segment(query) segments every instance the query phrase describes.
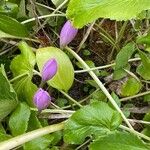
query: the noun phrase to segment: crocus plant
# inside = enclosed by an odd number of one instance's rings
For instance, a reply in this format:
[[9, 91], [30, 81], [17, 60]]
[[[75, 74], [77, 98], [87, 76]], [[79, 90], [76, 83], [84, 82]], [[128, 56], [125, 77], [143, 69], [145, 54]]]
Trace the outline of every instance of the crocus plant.
[[37, 92], [35, 94], [33, 99], [34, 101], [35, 106], [37, 107], [39, 111], [43, 111], [42, 110], [47, 108], [49, 105], [51, 101], [51, 98], [48, 92], [43, 90], [42, 88], [39, 88]]
[[43, 81], [47, 81], [53, 78], [57, 72], [58, 67], [57, 62], [55, 58], [51, 58], [53, 59], [49, 59], [44, 65], [42, 71], [42, 79]]
[[71, 21], [68, 20], [64, 25], [61, 30], [60, 35], [60, 47], [63, 48], [69, 44], [75, 37], [77, 35], [78, 29], [74, 28], [71, 22]]
[[[51, 98], [48, 92], [43, 90], [42, 88], [39, 88], [37, 92], [35, 94], [33, 100], [35, 105], [39, 111], [43, 111], [42, 110], [47, 108], [49, 105], [51, 101]], [[55, 58], [52, 58], [48, 60], [44, 65], [42, 71], [42, 81], [43, 83], [53, 78], [57, 72], [58, 66], [57, 62]]]

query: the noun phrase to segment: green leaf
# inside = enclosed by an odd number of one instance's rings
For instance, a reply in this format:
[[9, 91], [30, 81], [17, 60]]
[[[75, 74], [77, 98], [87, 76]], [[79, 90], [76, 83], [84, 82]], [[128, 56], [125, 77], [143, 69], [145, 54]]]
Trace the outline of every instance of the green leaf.
[[15, 36], [13, 36], [4, 32], [0, 31], [0, 38], [15, 38]]
[[[115, 101], [120, 108], [121, 106], [121, 102], [118, 96], [119, 95], [116, 95], [113, 91], [111, 94], [112, 97]], [[108, 103], [110, 107], [114, 109], [114, 107], [110, 101]]]
[[140, 44], [146, 44], [150, 45], [150, 35], [145, 35], [147, 36], [142, 36], [138, 38], [137, 38], [136, 42]]
[[26, 7], [25, 0], [21, 0], [19, 6], [19, 11], [17, 15], [17, 18], [27, 18], [26, 11]]
[[33, 96], [38, 89], [36, 85], [31, 82], [32, 78], [28, 77], [30, 76], [25, 76], [27, 77], [24, 77], [18, 81], [13, 84], [13, 86], [18, 96], [18, 99], [23, 102], [23, 101], [27, 102], [30, 107], [35, 107], [35, 106], [33, 102]]
[[150, 94], [148, 94], [144, 96], [144, 101], [146, 102], [150, 102]]
[[101, 137], [97, 140], [95, 141], [91, 144], [89, 149], [92, 150], [149, 150], [149, 149], [148, 145], [144, 144], [145, 143], [136, 136], [131, 133], [121, 132], [116, 132], [116, 133], [105, 135], [107, 136]]
[[87, 137], [91, 135], [100, 136], [107, 134], [112, 131], [113, 131], [120, 125], [122, 120], [120, 114], [116, 111], [109, 107], [108, 104], [107, 104], [103, 102], [96, 102], [84, 107], [74, 113], [65, 124], [64, 137], [65, 142], [72, 144], [81, 144], [84, 140]]
[[[30, 141], [30, 142], [25, 143], [23, 147], [24, 149], [25, 150], [35, 150], [33, 149], [38, 150], [45, 150], [50, 145], [53, 140], [54, 139], [52, 135], [48, 134], [48, 135], [43, 136]], [[29, 122], [28, 131], [30, 131], [40, 128], [42, 128], [42, 126], [40, 122], [36, 116], [36, 115], [35, 113], [31, 113], [30, 119]]]
[[150, 80], [150, 69], [147, 68], [150, 68], [150, 57], [145, 53], [139, 50], [139, 54], [142, 62], [141, 65], [139, 65], [136, 71], [140, 76], [146, 80]]
[[6, 33], [2, 31], [0, 31], [0, 38], [4, 38], [17, 39], [24, 39], [24, 38], [11, 35]]
[[150, 137], [150, 127], [148, 128], [144, 128], [142, 132], [142, 134], [144, 134]]
[[83, 50], [83, 52], [82, 52], [84, 56], [90, 56], [91, 54], [90, 50], [85, 50], [87, 49]]
[[98, 101], [102, 101], [106, 102], [107, 101], [107, 97], [106, 96], [102, 91], [99, 90], [95, 92], [91, 95], [91, 99], [98, 100]]
[[61, 141], [63, 133], [62, 131], [59, 131], [55, 132], [51, 134], [54, 138], [51, 144], [52, 145], [54, 146]]
[[16, 20], [12, 18], [2, 14], [0, 14], [0, 30], [8, 34], [19, 37], [27, 37], [28, 35], [27, 28], [26, 30], [25, 26], [21, 24]]
[[96, 80], [85, 80], [85, 83], [90, 85], [96, 88], [97, 90], [99, 88], [98, 84], [94, 81]]
[[12, 16], [16, 16], [16, 15], [18, 11], [18, 5], [7, 1], [6, 4], [4, 1], [1, 5], [0, 3], [0, 13], [7, 14]]
[[0, 133], [6, 134], [6, 132], [1, 122], [0, 124]]
[[0, 122], [0, 142], [7, 140], [10, 138], [11, 138], [11, 136], [7, 134], [6, 133], [5, 129], [4, 128]]
[[26, 132], [28, 126], [28, 122], [30, 117], [30, 110], [29, 106], [25, 103], [20, 103], [16, 109], [11, 115], [9, 119], [9, 125], [12, 135], [15, 136], [20, 135]]
[[18, 101], [17, 96], [9, 81], [8, 80], [4, 70], [4, 66], [1, 66], [0, 71], [0, 121], [7, 116], [7, 115], [11, 113], [13, 109], [17, 106]]
[[140, 91], [141, 87], [141, 82], [138, 80], [132, 77], [131, 77], [122, 85], [121, 90], [121, 95], [124, 96], [132, 96], [136, 94]]
[[136, 42], [140, 44], [146, 44], [143, 46], [145, 46], [144, 50], [150, 52], [150, 35], [149, 34], [145, 36], [141, 36], [137, 38]]
[[33, 96], [35, 92], [36, 90], [37, 92], [37, 86], [34, 84], [33, 84], [31, 80], [32, 80], [34, 66], [36, 61], [35, 60], [35, 56], [33, 52], [31, 47], [30, 47], [24, 42], [20, 42], [19, 45], [18, 45], [21, 51], [21, 54], [17, 56], [12, 60], [11, 65], [10, 67], [13, 73], [14, 77], [24, 74], [26, 74], [26, 75], [14, 82], [13, 86], [18, 95], [18, 98], [22, 101], [27, 101], [30, 106], [34, 106], [33, 103]]
[[125, 47], [124, 46], [118, 54], [115, 61], [116, 64], [113, 76], [114, 80], [117, 80], [122, 78], [126, 76], [127, 74], [124, 69], [128, 69], [126, 70], [130, 69], [130, 65], [128, 63], [129, 58], [131, 57], [135, 50], [135, 44], [131, 43], [127, 44]]
[[[150, 136], [150, 124], [148, 125], [149, 124], [145, 124], [145, 127], [143, 131], [141, 132], [144, 134], [148, 136]], [[143, 120], [149, 122], [150, 122], [150, 112], [145, 115]]]
[[[145, 115], [143, 120], [149, 122], [150, 122], [150, 112], [146, 114]], [[145, 125], [149, 127], [150, 127], [150, 125]]]
[[58, 66], [58, 70], [55, 76], [50, 80], [48, 82], [49, 85], [57, 89], [62, 90], [68, 91], [72, 85], [73, 84], [74, 76], [74, 69], [70, 60], [69, 59], [69, 58], [64, 52], [57, 48], [53, 47], [48, 47], [44, 48], [41, 48], [37, 50], [36, 57], [37, 63], [40, 71], [41, 71], [44, 65], [49, 59], [54, 58], [57, 60]]
[[0, 134], [0, 142], [7, 140], [11, 138], [12, 138], [12, 136], [7, 134], [1, 133]]
[[17, 56], [12, 60], [11, 65], [12, 66], [10, 66], [14, 76], [17, 76], [24, 73], [29, 73], [29, 74], [32, 78], [34, 66], [36, 62], [35, 60], [35, 56], [32, 50], [33, 49], [26, 44], [28, 43], [26, 43], [22, 41], [22, 42], [19, 43], [18, 46], [21, 51], [21, 54]]
[[150, 5], [149, 0], [126, 0], [83, 0], [70, 0], [70, 2], [67, 11], [67, 17], [73, 21], [74, 26], [80, 28], [89, 23], [99, 18], [109, 18], [114, 20], [114, 19], [119, 21], [120, 20], [129, 20], [136, 17], [139, 14], [144, 10], [146, 10], [150, 9]]

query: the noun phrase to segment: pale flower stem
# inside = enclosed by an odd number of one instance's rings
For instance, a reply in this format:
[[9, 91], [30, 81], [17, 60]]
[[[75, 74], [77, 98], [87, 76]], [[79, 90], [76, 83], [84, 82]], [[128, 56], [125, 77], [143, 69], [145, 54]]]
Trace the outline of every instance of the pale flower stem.
[[[112, 67], [116, 65], [116, 63], [112, 63], [112, 64], [105, 65], [103, 66], [95, 67], [88, 69], [80, 70], [76, 70], [75, 73], [82, 73], [91, 71], [104, 69]], [[142, 60], [139, 58], [132, 58], [134, 59], [129, 59], [128, 63], [129, 62], [132, 62]]]
[[38, 16], [37, 18], [33, 18], [26, 20], [22, 22], [21, 23], [21, 24], [25, 24], [36, 20], [37, 19], [42, 19], [52, 17], [60, 16], [65, 17], [65, 15], [63, 14], [50, 14], [48, 15]]
[[[34, 3], [37, 5], [43, 7], [52, 11], [53, 11], [57, 10], [53, 8], [43, 4], [36, 2]], [[56, 11], [62, 14], [64, 14], [64, 13], [60, 11]]]
[[69, 0], [63, 0], [65, 1], [61, 3], [52, 13], [53, 15], [55, 13], [65, 5], [68, 1]]
[[82, 105], [71, 97], [65, 92], [61, 90], [59, 91], [72, 102], [78, 106], [80, 107], [84, 107]]
[[[69, 114], [67, 113], [72, 114], [76, 111], [69, 110], [55, 109], [44, 109], [46, 110], [42, 110], [41, 114], [49, 113], [53, 114], [57, 113], [55, 114], [67, 114], [65, 113]], [[38, 111], [38, 109], [36, 108], [29, 108], [33, 111]]]
[[63, 14], [55, 14], [58, 10], [64, 6], [68, 1], [69, 0], [66, 0], [56, 8], [51, 14], [47, 15], [39, 16], [36, 18], [37, 17], [29, 19], [22, 22], [21, 23], [21, 24], [25, 24], [36, 20], [37, 19], [42, 19], [52, 17], [60, 16], [64, 17], [67, 15]]
[[132, 133], [146, 140], [150, 141], [150, 137], [147, 136], [143, 134], [129, 128], [125, 126], [122, 125], [118, 126], [122, 129]]
[[150, 122], [141, 120], [132, 119], [128, 119], [129, 121], [130, 122], [137, 123], [141, 124], [150, 125]]
[[147, 92], [140, 93], [136, 95], [127, 97], [120, 99], [121, 103], [123, 101], [125, 101], [136, 98], [150, 94], [150, 91], [145, 91]]
[[7, 140], [8, 141], [4, 141], [0, 143], [0, 150], [9, 150], [21, 145], [34, 139], [45, 135], [53, 132], [59, 131], [63, 129], [64, 129], [64, 122], [61, 123], [52, 125], [45, 127], [29, 132], [15, 137]]
[[[89, 73], [91, 76], [99, 86], [100, 88], [104, 93], [115, 108], [121, 115], [123, 119], [129, 127], [130, 129], [134, 131], [134, 130], [130, 123], [125, 116], [119, 107], [116, 103], [114, 99], [112, 97], [108, 91], [102, 83], [98, 78], [93, 71], [89, 71]], [[80, 62], [85, 69], [90, 69], [90, 68], [84, 61], [80, 56], [71, 49], [68, 47], [66, 47], [66, 51], [67, 50]]]

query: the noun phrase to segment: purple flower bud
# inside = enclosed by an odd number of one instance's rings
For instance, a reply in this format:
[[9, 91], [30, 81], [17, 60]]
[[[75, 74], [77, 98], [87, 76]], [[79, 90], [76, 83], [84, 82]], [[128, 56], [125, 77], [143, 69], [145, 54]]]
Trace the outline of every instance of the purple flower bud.
[[56, 59], [54, 58], [53, 58], [49, 60], [44, 64], [42, 71], [42, 79], [43, 81], [47, 81], [53, 78], [54, 76], [57, 72], [57, 68], [58, 68]]
[[60, 37], [60, 47], [64, 47], [70, 43], [75, 37], [78, 31], [78, 29], [75, 29], [72, 25], [70, 21], [67, 21], [64, 25], [61, 30]]
[[48, 92], [43, 90], [42, 88], [39, 88], [37, 92], [35, 94], [33, 100], [35, 105], [38, 109], [40, 111], [47, 108], [49, 105], [51, 101], [51, 98]]

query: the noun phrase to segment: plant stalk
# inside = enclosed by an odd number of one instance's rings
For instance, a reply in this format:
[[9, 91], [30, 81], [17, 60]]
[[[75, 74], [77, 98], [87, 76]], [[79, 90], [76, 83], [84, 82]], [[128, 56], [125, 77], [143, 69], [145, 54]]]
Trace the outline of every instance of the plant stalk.
[[150, 137], [147, 136], [143, 134], [129, 128], [125, 126], [122, 125], [118, 126], [122, 129], [132, 133], [146, 140], [150, 141]]
[[61, 90], [59, 91], [72, 102], [81, 108], [82, 107], [84, 107], [82, 105], [71, 97], [65, 92]]
[[[112, 63], [112, 64], [105, 65], [103, 66], [95, 67], [88, 69], [80, 70], [76, 70], [75, 73], [82, 73], [91, 71], [104, 69], [112, 67], [116, 65], [116, 63]], [[128, 63], [129, 62], [132, 62], [142, 60], [139, 58], [132, 58], [134, 59], [129, 59]]]
[[65, 15], [63, 14], [50, 14], [48, 15], [38, 16], [37, 18], [33, 18], [26, 20], [22, 22], [21, 23], [21, 24], [25, 24], [36, 20], [37, 19], [42, 19], [52, 17], [60, 16], [65, 17]]
[[64, 122], [61, 123], [57, 124], [56, 124], [49, 126], [45, 127], [29, 132], [22, 135], [17, 136], [6, 141], [0, 143], [0, 150], [9, 150], [14, 148], [25, 143], [30, 141], [34, 139], [45, 135], [50, 133], [64, 129]]
[[120, 99], [121, 103], [123, 101], [125, 101], [136, 98], [150, 94], [150, 91], [145, 91], [147, 92], [140, 93], [136, 95], [127, 97]]
[[[48, 113], [49, 113], [56, 114], [54, 113], [59, 114], [72, 114], [76, 111], [68, 110], [54, 109], [44, 109], [46, 110], [42, 110], [41, 114]], [[38, 111], [38, 109], [36, 108], [29, 108], [33, 111]]]

